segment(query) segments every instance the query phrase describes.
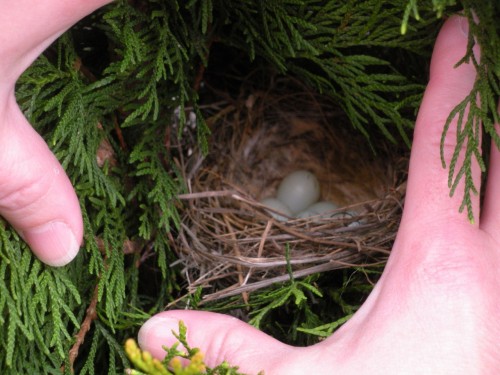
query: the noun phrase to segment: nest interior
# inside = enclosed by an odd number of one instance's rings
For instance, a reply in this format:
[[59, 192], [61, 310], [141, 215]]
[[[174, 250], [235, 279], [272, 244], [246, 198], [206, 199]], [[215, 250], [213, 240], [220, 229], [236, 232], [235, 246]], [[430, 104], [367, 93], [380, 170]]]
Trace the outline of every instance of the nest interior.
[[[298, 83], [285, 79], [274, 83], [268, 90], [243, 90], [237, 99], [225, 98], [208, 107], [207, 121], [212, 131], [208, 156], [196, 151], [181, 166], [189, 192], [180, 196], [183, 218], [175, 248], [183, 265], [190, 293], [201, 287], [205, 289], [203, 302], [252, 291], [295, 277], [347, 267], [379, 265], [385, 262], [392, 246], [399, 223], [405, 190], [407, 157], [394, 156], [386, 142], [377, 142], [376, 152], [363, 135], [352, 128], [342, 111], [330, 100], [323, 98]], [[340, 206], [339, 212], [349, 211], [353, 216], [315, 217], [277, 221], [259, 201], [275, 194], [278, 186], [285, 176], [298, 169], [309, 170], [315, 174], [321, 185], [321, 200], [329, 200]]]

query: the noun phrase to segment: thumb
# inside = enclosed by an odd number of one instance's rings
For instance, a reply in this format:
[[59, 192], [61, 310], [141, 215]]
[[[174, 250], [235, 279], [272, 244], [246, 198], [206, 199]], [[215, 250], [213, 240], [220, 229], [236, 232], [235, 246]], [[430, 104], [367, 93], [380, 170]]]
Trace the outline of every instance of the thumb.
[[156, 314], [146, 322], [139, 331], [138, 338], [139, 344], [143, 350], [150, 352], [155, 358], [163, 359], [166, 353], [161, 346], [172, 346], [177, 340], [171, 332], [179, 333], [179, 321], [183, 321], [187, 328], [187, 341], [190, 347], [200, 349], [205, 356], [205, 363], [210, 367], [214, 367], [225, 361], [233, 366], [237, 366], [242, 373], [256, 374], [261, 371], [267, 374], [275, 374], [279, 372], [278, 368], [283, 371], [283, 362], [287, 362], [287, 366], [293, 366], [293, 358], [297, 357], [293, 352], [299, 349], [284, 344], [267, 335], [253, 327], [233, 317], [220, 314], [200, 311], [180, 310], [173, 310]]
[[62, 266], [70, 262], [78, 253], [83, 233], [83, 227], [79, 203], [70, 181], [61, 166], [44, 141], [33, 129], [21, 112], [15, 101], [14, 95], [11, 95], [0, 112], [0, 214], [14, 227], [40, 260], [51, 266]]

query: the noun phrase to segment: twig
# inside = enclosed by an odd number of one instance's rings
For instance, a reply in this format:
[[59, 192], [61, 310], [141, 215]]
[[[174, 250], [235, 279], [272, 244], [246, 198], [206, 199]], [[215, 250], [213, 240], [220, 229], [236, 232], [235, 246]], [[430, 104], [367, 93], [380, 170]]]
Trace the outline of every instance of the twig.
[[86, 335], [90, 329], [92, 323], [97, 317], [96, 307], [98, 300], [98, 286], [96, 283], [91, 301], [86, 311], [86, 315], [84, 320], [77, 335], [76, 336], [76, 340], [69, 352], [69, 361], [71, 373], [74, 373], [73, 365], [78, 355], [79, 349], [83, 343]]
[[126, 143], [120, 126], [116, 115], [114, 112], [113, 117], [113, 122], [115, 131], [120, 144], [120, 146], [123, 151], [127, 151], [128, 148]]

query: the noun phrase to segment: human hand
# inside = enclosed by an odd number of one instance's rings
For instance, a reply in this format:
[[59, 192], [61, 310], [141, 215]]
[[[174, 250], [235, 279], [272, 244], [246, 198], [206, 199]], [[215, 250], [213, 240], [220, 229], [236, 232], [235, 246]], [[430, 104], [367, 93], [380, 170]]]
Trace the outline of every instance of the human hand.
[[0, 215], [8, 220], [29, 245], [38, 258], [49, 265], [61, 266], [70, 262], [78, 253], [83, 234], [82, 218], [78, 200], [68, 177], [41, 137], [35, 132], [18, 107], [14, 94], [15, 82], [22, 73], [35, 59], [46, 48], [61, 34], [80, 19], [112, 0], [14, 0], [0, 3]]
[[[170, 311], [159, 313], [144, 324], [139, 333], [139, 345], [159, 359], [165, 355], [161, 345], [171, 346], [176, 340], [170, 331], [177, 331], [179, 319], [188, 327], [188, 342], [193, 347], [199, 347], [205, 355], [207, 365], [215, 366], [225, 360], [245, 373], [288, 374], [398, 374], [500, 374], [500, 263], [500, 200], [495, 196], [500, 186], [500, 152], [493, 146], [483, 208], [477, 223], [470, 224], [466, 215], [459, 213], [460, 193], [449, 198], [448, 171], [442, 168], [440, 158], [440, 139], [444, 124], [450, 112], [470, 91], [475, 79], [475, 68], [471, 65], [452, 66], [464, 56], [467, 40], [467, 21], [460, 17], [452, 17], [444, 25], [436, 42], [432, 60], [430, 78], [416, 123], [410, 166], [406, 202], [400, 228], [391, 255], [381, 278], [366, 302], [348, 322], [324, 342], [305, 348], [296, 348], [284, 344], [232, 317], [197, 311]], [[450, 161], [457, 140], [451, 125], [444, 147], [446, 161]], [[477, 187], [480, 183], [480, 168], [474, 164], [473, 177]], [[479, 196], [473, 203], [475, 216], [479, 217]]]

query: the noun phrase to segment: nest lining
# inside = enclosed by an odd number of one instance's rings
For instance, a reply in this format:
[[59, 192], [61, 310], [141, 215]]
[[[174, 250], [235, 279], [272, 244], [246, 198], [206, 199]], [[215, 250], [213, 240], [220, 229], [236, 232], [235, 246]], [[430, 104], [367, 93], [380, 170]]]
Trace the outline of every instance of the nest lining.
[[[217, 105], [217, 110], [208, 119], [212, 132], [210, 154], [205, 157], [196, 151], [182, 167], [190, 193], [181, 195], [183, 219], [177, 240], [174, 245], [184, 269], [190, 293], [201, 287], [205, 289], [203, 303], [242, 293], [247, 293], [291, 278], [286, 269], [289, 264], [294, 278], [341, 268], [379, 265], [385, 262], [392, 246], [399, 223], [405, 191], [406, 158], [376, 157], [363, 137], [354, 133], [340, 111], [331, 103], [304, 89], [291, 91], [287, 87], [287, 92], [272, 90], [265, 92], [255, 92], [244, 98]], [[274, 219], [267, 208], [258, 202], [262, 199], [274, 195], [281, 180], [292, 171], [304, 168], [314, 173], [321, 183], [321, 200], [329, 200], [341, 206], [338, 212], [355, 212], [351, 218], [345, 215], [331, 218], [312, 217], [281, 222]]]

